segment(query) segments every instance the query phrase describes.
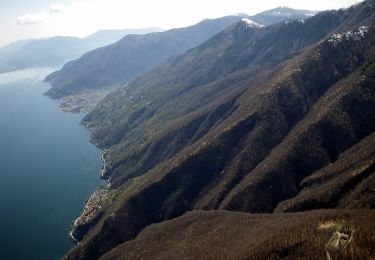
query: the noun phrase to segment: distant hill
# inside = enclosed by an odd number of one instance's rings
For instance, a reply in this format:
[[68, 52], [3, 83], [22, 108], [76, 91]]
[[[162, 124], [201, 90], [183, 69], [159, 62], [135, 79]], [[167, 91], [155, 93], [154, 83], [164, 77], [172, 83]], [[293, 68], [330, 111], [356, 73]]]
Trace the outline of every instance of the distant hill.
[[[196, 25], [185, 28], [170, 30], [170, 31], [142, 36], [130, 36], [126, 37], [117, 43], [91, 52], [86, 54], [79, 59], [66, 64], [61, 70], [53, 73], [46, 78], [46, 81], [51, 83], [52, 87], [46, 94], [53, 98], [58, 98], [65, 95], [115, 84], [124, 84], [129, 82], [148, 70], [152, 68], [169, 56], [181, 53], [190, 48], [194, 47], [208, 39], [215, 34], [220, 32], [230, 25], [244, 18], [249, 19], [260, 24], [271, 24], [286, 20], [300, 18], [307, 18], [315, 12], [303, 11], [286, 8], [279, 8], [256, 15], [252, 17], [242, 14], [211, 20], [206, 20]], [[288, 15], [280, 15], [277, 10], [283, 10], [283, 12], [288, 12]]]
[[155, 32], [159, 32], [163, 31], [163, 29], [156, 27], [151, 27], [149, 28], [141, 29], [137, 29], [115, 30], [101, 30], [97, 32], [82, 39], [83, 44], [87, 47], [85, 48], [88, 49], [92, 50], [96, 48], [108, 45], [116, 42], [127, 35], [135, 34], [136, 35], [140, 35]]
[[[306, 258], [314, 259], [324, 257], [327, 244], [335, 231], [346, 233], [348, 246], [342, 252], [333, 250], [340, 255], [331, 259], [364, 259], [373, 252], [373, 231], [367, 232], [365, 226], [373, 220], [373, 212], [362, 210], [375, 208], [375, 0], [367, 0], [350, 8], [321, 12], [307, 19], [287, 21], [263, 27], [243, 18], [198, 46], [164, 61], [153, 69], [108, 95], [82, 121], [92, 131], [92, 141], [104, 149], [102, 177], [109, 179], [110, 187], [105, 189], [92, 218], [86, 211], [73, 226], [72, 235], [81, 242], [66, 255], [66, 259], [96, 259], [100, 257], [114, 259], [123, 254], [131, 259], [145, 258], [155, 249], [156, 256], [168, 258], [186, 249], [179, 257], [205, 256], [207, 246], [229, 258], [297, 258], [312, 254]], [[267, 240], [263, 244], [261, 238], [269, 225], [276, 226], [269, 231], [277, 236], [264, 236]], [[220, 211], [213, 213], [193, 213], [183, 216], [186, 212], [195, 210]], [[261, 243], [252, 250], [245, 244], [247, 240]], [[236, 255], [234, 240], [241, 244], [240, 255]], [[310, 210], [331, 209], [317, 215]], [[224, 245], [234, 242], [234, 245], [226, 249]], [[234, 211], [250, 213], [242, 215]], [[227, 214], [220, 210], [233, 211]]]
[[11, 43], [1, 48], [0, 49], [0, 73], [11, 71], [15, 69], [15, 68], [11, 66], [13, 65], [7, 64], [6, 58], [7, 60], [7, 57], [15, 53], [30, 42], [33, 40], [21, 40], [13, 43]]
[[74, 37], [62, 37], [62, 36], [33, 40], [34, 39], [18, 41], [0, 48], [0, 72], [39, 66], [55, 66], [60, 65], [72, 59], [75, 59], [87, 51], [113, 43], [125, 36], [129, 34], [143, 34], [151, 32], [161, 31], [161, 28], [148, 28], [144, 29], [112, 30], [102, 30], [87, 37], [82, 39]]
[[7, 56], [12, 54], [19, 50], [33, 40], [29, 39], [30, 40], [22, 40], [11, 43], [0, 48], [0, 58], [3, 59]]

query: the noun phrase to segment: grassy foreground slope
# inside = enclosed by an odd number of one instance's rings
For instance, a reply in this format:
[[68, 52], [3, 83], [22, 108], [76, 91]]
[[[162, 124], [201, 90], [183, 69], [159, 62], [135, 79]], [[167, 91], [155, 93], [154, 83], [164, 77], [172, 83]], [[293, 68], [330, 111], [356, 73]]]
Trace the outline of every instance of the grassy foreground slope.
[[[134, 240], [122, 244], [99, 259], [122, 259], [326, 259], [327, 251], [333, 259], [372, 259], [375, 248], [375, 212], [368, 210], [353, 211], [347, 210], [320, 210], [300, 213], [278, 214], [251, 214], [223, 211], [191, 211], [181, 217], [145, 228]], [[335, 230], [349, 235], [350, 242], [341, 239], [338, 249], [331, 247], [336, 240], [332, 239]]]

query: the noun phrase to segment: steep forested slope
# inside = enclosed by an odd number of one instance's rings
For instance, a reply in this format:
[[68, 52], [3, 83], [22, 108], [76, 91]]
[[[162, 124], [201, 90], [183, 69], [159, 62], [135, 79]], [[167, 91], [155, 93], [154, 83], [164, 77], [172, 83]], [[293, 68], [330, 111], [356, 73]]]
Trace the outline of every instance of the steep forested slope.
[[[375, 2], [369, 0], [345, 10], [323, 12], [305, 21], [288, 22], [256, 29], [243, 21], [231, 27], [197, 47], [180, 56], [171, 58], [150, 72], [110, 95], [85, 117], [84, 122], [92, 131], [94, 142], [107, 149], [103, 157], [105, 161], [104, 176], [110, 179], [111, 187], [101, 205], [101, 216], [79, 232], [84, 239], [67, 255], [67, 259], [92, 259], [102, 255], [124, 242], [134, 239], [140, 231], [150, 224], [160, 222], [183, 215], [187, 211], [198, 209], [222, 209], [255, 213], [307, 210], [321, 208], [373, 208], [372, 182], [375, 117]], [[354, 156], [346, 161], [349, 153]]]
[[348, 208], [352, 209], [363, 208], [374, 208], [375, 198], [374, 182], [375, 174], [375, 133], [372, 133], [371, 135], [363, 139], [352, 147], [341, 154], [335, 162], [315, 172], [300, 182], [301, 189], [298, 195], [289, 200], [284, 201], [279, 204], [275, 210], [277, 212], [289, 212], [302, 211], [306, 209], [331, 208]]

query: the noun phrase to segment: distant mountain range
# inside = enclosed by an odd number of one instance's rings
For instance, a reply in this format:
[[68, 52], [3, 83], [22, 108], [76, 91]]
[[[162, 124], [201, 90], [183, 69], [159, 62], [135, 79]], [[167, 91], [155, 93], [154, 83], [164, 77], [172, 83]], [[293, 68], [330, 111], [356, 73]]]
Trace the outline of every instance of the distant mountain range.
[[[82, 215], [73, 225], [72, 236], [81, 242], [66, 254], [65, 259], [145, 259], [150, 257], [160, 259], [205, 259], [209, 256], [226, 259], [274, 259], [287, 258], [318, 259], [369, 259], [373, 254], [375, 187], [375, 0], [367, 0], [349, 8], [322, 12], [306, 19], [289, 20], [263, 27], [248, 17], [242, 18], [198, 46], [178, 55], [170, 57], [152, 69], [107, 96], [82, 121], [92, 132], [92, 141], [104, 150], [102, 176], [109, 181], [110, 187], [100, 188], [89, 201]], [[114, 45], [102, 49], [115, 48], [129, 36]]]
[[249, 19], [259, 24], [263, 24], [267, 25], [291, 19], [300, 18], [307, 18], [316, 13], [309, 11], [304, 11], [281, 7], [261, 13], [251, 17], [244, 14], [240, 14], [236, 16], [231, 16], [210, 20], [205, 20], [193, 26], [185, 28], [171, 30], [155, 34], [150, 34], [142, 36], [129, 36], [116, 43], [83, 55], [80, 59], [71, 62], [67, 64], [60, 70], [53, 73], [46, 78], [46, 81], [51, 83], [52, 87], [46, 94], [53, 98], [58, 98], [65, 95], [76, 93], [87, 90], [99, 88], [111, 85], [122, 84], [128, 83], [135, 78], [158, 64], [169, 56], [181, 53], [188, 49], [194, 47], [207, 40], [215, 34], [223, 30], [230, 25], [241, 20], [242, 18]]
[[108, 46], [94, 50], [85, 54], [77, 60], [68, 63], [60, 70], [48, 75], [45, 81], [51, 83], [52, 87], [45, 93], [52, 98], [59, 98], [65, 95], [77, 93], [87, 90], [95, 89], [116, 84], [123, 84], [128, 82], [155, 66], [168, 57], [182, 52], [198, 45], [232, 24], [239, 21], [243, 17], [237, 16], [228, 16], [219, 19], [205, 20], [195, 25], [184, 28], [174, 29], [168, 31], [143, 35], [129, 35], [117, 42]]
[[95, 33], [82, 39], [74, 37], [61, 37], [61, 36], [42, 39], [37, 39], [23, 40], [12, 43], [0, 48], [0, 73], [20, 69], [28, 68], [38, 66], [56, 66], [61, 65], [69, 60], [77, 58], [86, 52], [115, 42], [119, 40], [123, 37], [129, 34], [146, 34], [146, 33], [162, 31], [160, 28], [148, 28], [144, 29], [112, 30], [102, 30]]

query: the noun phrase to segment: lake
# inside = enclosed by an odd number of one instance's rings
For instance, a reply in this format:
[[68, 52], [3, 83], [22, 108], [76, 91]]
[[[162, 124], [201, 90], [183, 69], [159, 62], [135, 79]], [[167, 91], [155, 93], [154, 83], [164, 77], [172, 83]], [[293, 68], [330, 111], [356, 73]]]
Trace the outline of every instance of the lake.
[[53, 70], [46, 68], [36, 68], [4, 74], [0, 74], [0, 196], [0, 259], [59, 259], [73, 246], [68, 237], [69, 227], [72, 221], [79, 215], [88, 197], [97, 187], [104, 183], [98, 178], [101, 166], [101, 151], [89, 142], [90, 132], [79, 124], [84, 114], [71, 114], [63, 113], [58, 110], [58, 102], [42, 95], [49, 88], [48, 84], [42, 83], [43, 78]]

